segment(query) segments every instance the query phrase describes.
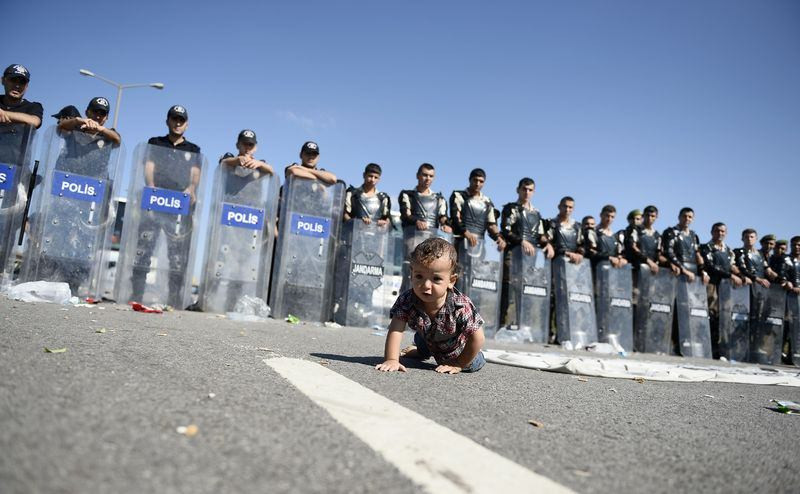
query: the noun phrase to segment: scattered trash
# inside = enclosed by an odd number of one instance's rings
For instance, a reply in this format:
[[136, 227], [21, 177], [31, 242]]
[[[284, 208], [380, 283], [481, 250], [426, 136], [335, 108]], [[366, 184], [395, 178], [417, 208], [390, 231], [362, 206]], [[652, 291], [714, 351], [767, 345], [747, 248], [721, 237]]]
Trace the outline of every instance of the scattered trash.
[[507, 327], [501, 328], [495, 333], [494, 338], [495, 341], [499, 341], [515, 343], [523, 343], [527, 341], [533, 341], [533, 337], [529, 329], [520, 329], [515, 325]]
[[187, 437], [193, 437], [197, 434], [199, 430], [198, 426], [192, 424], [187, 426], [180, 426], [176, 428], [176, 433], [184, 435]]
[[386, 336], [386, 335], [388, 331], [374, 331], [370, 334], [377, 336]]
[[528, 423], [533, 426], [537, 428], [543, 428], [544, 426], [544, 424], [543, 423], [536, 420], [530, 419], [532, 420], [528, 420]]
[[273, 352], [273, 350], [267, 347], [260, 347], [256, 349], [259, 351]]
[[591, 473], [589, 471], [574, 469], [573, 472], [577, 475], [583, 477], [587, 477], [591, 476]]
[[137, 302], [130, 302], [129, 304], [134, 311], [146, 313], [155, 313], [159, 314], [163, 312], [161, 309], [154, 307], [149, 307]]
[[617, 393], [617, 390], [614, 388], [609, 388], [608, 391], [610, 392]]
[[800, 414], [800, 404], [790, 401], [772, 399], [771, 402], [775, 403], [778, 411], [782, 413], [789, 414]]
[[246, 332], [243, 330], [241, 331], [240, 331], [239, 335], [242, 336], [246, 336]]
[[633, 380], [641, 384], [643, 384], [645, 381], [646, 380], [642, 377], [635, 377]]
[[719, 357], [719, 358], [720, 361], [725, 362], [729, 360], [726, 357], [722, 356]]
[[297, 324], [301, 321], [300, 320], [298, 317], [291, 314], [288, 314], [286, 318], [285, 317], [285, 321], [291, 324]]
[[85, 303], [90, 304], [97, 304], [101, 302], [101, 300], [95, 299], [91, 297], [87, 297], [84, 301]]
[[579, 377], [578, 376], [577, 381], [582, 382], [588, 382], [588, 379], [581, 377]]
[[226, 314], [229, 319], [237, 321], [258, 322], [265, 321], [271, 315], [271, 310], [264, 300], [260, 298], [247, 295], [243, 295], [236, 303], [232, 312]]
[[54, 353], [52, 354], [61, 353], [65, 353], [67, 350], [67, 348], [54, 348], [44, 347], [44, 352], [47, 353]]
[[324, 366], [330, 365], [330, 362], [326, 360], [320, 360], [318, 363], [321, 365], [326, 365]]
[[68, 283], [58, 282], [35, 281], [23, 283], [10, 287], [6, 294], [9, 299], [27, 302], [44, 302], [60, 304], [69, 304], [72, 297]]
[[106, 333], [106, 329], [104, 328], [100, 328], [95, 331], [95, 333], [99, 333], [101, 334]]
[[208, 398], [211, 399], [215, 398], [216, 394], [214, 393], [208, 393]]
[[710, 399], [714, 399], [716, 398], [712, 395], [707, 394], [703, 395], [703, 397], [712, 398]]
[[168, 336], [168, 334], [166, 333], [158, 333], [157, 336]]
[[337, 329], [342, 327], [342, 325], [332, 321], [328, 321], [324, 323], [324, 326], [330, 328]]

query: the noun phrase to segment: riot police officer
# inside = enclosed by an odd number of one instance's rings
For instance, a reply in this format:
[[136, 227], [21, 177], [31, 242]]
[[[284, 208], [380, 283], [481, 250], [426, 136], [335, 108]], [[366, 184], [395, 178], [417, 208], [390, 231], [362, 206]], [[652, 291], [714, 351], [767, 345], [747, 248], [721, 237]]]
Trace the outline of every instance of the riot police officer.
[[677, 276], [681, 274], [685, 275], [689, 282], [693, 282], [696, 275], [700, 274], [704, 284], [708, 284], [708, 275], [701, 269], [704, 262], [699, 252], [700, 241], [698, 235], [689, 228], [694, 218], [693, 208], [685, 207], [679, 211], [679, 223], [675, 226], [666, 229], [662, 235], [664, 254], [673, 272]]
[[428, 163], [424, 163], [419, 166], [416, 176], [418, 183], [414, 189], [401, 191], [398, 200], [402, 225], [404, 228], [413, 227], [417, 230], [426, 230], [438, 228], [446, 232], [452, 232], [447, 215], [447, 205], [441, 193], [433, 192], [431, 188], [435, 175], [435, 167]]
[[376, 190], [382, 174], [382, 168], [375, 163], [369, 163], [365, 168], [363, 174], [363, 184], [359, 187], [349, 187], [346, 192], [344, 210], [344, 220], [361, 219], [366, 225], [374, 221], [380, 226], [386, 225], [391, 219], [391, 202], [389, 197], [386, 193]]
[[709, 308], [712, 352], [715, 359], [721, 355], [719, 346], [721, 342], [720, 337], [720, 319], [721, 303], [719, 286], [723, 280], [730, 280], [735, 288], [743, 285], [742, 279], [738, 276], [738, 269], [735, 264], [735, 260], [733, 252], [725, 242], [727, 227], [723, 222], [717, 222], [711, 228], [711, 241], [700, 246], [700, 253], [704, 260], [704, 268], [709, 277], [709, 282], [706, 286], [708, 307]]
[[[190, 203], [190, 211], [193, 211], [201, 175], [201, 164], [193, 160], [187, 161], [182, 158], [200, 155], [200, 147], [184, 138], [188, 125], [188, 112], [182, 105], [174, 105], [168, 111], [166, 122], [168, 129], [167, 135], [155, 137], [148, 140], [148, 145], [169, 148], [172, 152], [163, 154], [158, 163], [149, 158], [144, 164], [145, 186], [180, 191], [188, 195]], [[168, 304], [182, 309], [184, 297], [183, 288], [185, 277], [190, 267], [185, 265], [191, 246], [191, 235], [171, 235], [172, 224], [161, 218], [144, 214], [141, 221], [140, 230], [136, 249], [141, 252], [139, 264], [133, 268], [131, 278], [131, 300], [141, 301], [145, 290], [145, 279], [149, 269], [150, 259], [161, 232], [165, 232], [170, 266]], [[191, 230], [193, 213], [183, 218], [182, 228], [187, 231]]]
[[[482, 189], [485, 184], [486, 178], [485, 171], [479, 167], [471, 171], [469, 177], [469, 187], [465, 190], [453, 191], [449, 199], [451, 222], [455, 235], [467, 240], [473, 248], [484, 236], [486, 232], [496, 243], [499, 251], [505, 250], [506, 243], [499, 231], [493, 203], [489, 197], [482, 193]], [[461, 243], [457, 241], [457, 248]]]

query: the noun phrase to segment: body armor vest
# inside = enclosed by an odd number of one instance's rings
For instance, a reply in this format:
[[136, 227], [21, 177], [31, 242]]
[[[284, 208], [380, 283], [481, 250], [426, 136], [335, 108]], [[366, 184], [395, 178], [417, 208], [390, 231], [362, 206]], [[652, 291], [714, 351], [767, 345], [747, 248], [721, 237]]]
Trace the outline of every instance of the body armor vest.
[[378, 193], [371, 196], [366, 196], [360, 188], [353, 191], [351, 198], [352, 218], [361, 218], [368, 217], [374, 221], [381, 219], [381, 200]]
[[433, 193], [426, 195], [421, 195], [418, 191], [414, 190], [409, 193], [412, 212], [413, 215], [427, 223], [429, 228], [438, 228], [438, 214], [437, 209], [439, 197], [439, 194]]

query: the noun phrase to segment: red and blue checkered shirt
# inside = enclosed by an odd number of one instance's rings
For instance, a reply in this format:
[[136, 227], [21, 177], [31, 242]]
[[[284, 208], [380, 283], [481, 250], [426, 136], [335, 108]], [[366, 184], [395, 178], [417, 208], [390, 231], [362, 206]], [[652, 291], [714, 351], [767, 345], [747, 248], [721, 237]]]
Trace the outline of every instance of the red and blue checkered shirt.
[[441, 365], [457, 358], [465, 348], [468, 337], [483, 327], [484, 321], [469, 298], [455, 289], [449, 290], [444, 304], [432, 321], [422, 307], [422, 303], [414, 293], [412, 288], [399, 295], [390, 312], [390, 317], [405, 321], [409, 328], [419, 333], [423, 338], [436, 362]]

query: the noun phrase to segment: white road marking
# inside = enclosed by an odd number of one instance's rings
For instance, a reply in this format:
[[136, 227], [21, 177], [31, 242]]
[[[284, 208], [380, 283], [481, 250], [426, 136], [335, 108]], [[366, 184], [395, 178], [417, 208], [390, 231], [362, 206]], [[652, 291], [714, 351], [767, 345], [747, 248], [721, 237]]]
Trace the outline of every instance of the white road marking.
[[410, 479], [430, 493], [460, 492], [469, 493], [503, 493], [510, 492], [569, 493], [573, 491], [527, 469], [461, 435], [454, 432], [314, 362], [283, 357], [263, 360], [315, 403], [323, 408], [339, 423], [381, 455]]

